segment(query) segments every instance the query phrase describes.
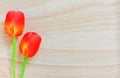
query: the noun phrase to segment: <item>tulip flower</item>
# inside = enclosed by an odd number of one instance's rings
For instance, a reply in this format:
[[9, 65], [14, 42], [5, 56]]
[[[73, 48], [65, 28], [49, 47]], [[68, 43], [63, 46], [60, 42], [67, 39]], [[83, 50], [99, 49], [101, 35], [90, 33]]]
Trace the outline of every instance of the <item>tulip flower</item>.
[[32, 58], [37, 52], [39, 48], [41, 41], [41, 36], [34, 32], [27, 32], [23, 37], [20, 43], [20, 46], [19, 46], [21, 54], [24, 56], [24, 61], [23, 65], [22, 70], [21, 78], [24, 78], [24, 74], [26, 66], [28, 59], [28, 58]]
[[12, 52], [12, 57], [13, 63], [12, 61], [13, 65], [13, 78], [16, 78], [16, 38], [22, 34], [24, 29], [24, 24], [25, 18], [24, 17], [24, 13], [20, 11], [10, 11], [6, 14], [6, 18], [4, 24], [5, 31], [8, 32], [6, 33], [12, 37], [12, 47], [13, 51], [12, 49], [13, 54]]
[[24, 14], [20, 11], [9, 11], [6, 16], [5, 23], [5, 29], [8, 34], [12, 37], [16, 37], [22, 34], [24, 29], [24, 23], [25, 19], [24, 18]]

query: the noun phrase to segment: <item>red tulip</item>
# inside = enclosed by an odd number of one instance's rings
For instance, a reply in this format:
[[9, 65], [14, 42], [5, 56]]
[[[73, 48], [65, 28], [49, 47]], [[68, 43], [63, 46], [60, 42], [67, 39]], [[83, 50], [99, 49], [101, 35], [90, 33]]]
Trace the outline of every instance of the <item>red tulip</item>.
[[20, 11], [9, 11], [6, 15], [5, 21], [4, 24], [5, 30], [7, 33], [8, 34], [12, 37], [12, 47], [13, 51], [12, 49], [13, 54], [12, 52], [12, 57], [13, 71], [13, 78], [16, 78], [16, 40], [17, 36], [21, 35], [23, 33], [24, 27], [25, 18], [24, 17], [24, 13]]
[[37, 33], [33, 32], [27, 32], [23, 37], [20, 43], [19, 49], [20, 47], [20, 51], [24, 57], [24, 60], [22, 68], [21, 77], [19, 78], [24, 78], [24, 74], [26, 66], [28, 59], [29, 58], [34, 56], [37, 52], [39, 48], [41, 42], [41, 38]]
[[27, 32], [23, 37], [20, 43], [20, 46], [19, 47], [21, 52], [24, 57], [33, 57], [35, 55], [39, 48], [39, 46], [41, 42], [41, 38], [37, 33], [33, 32]]
[[24, 29], [25, 20], [24, 13], [23, 13], [20, 11], [9, 11], [6, 16], [5, 23], [4, 22], [5, 29], [8, 34], [13, 37], [16, 37], [22, 34]]

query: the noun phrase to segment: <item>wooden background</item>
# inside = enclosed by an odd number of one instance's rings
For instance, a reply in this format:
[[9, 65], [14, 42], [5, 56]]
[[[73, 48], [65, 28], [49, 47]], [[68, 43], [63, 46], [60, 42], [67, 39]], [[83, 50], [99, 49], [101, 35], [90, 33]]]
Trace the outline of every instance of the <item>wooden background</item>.
[[[5, 14], [6, 16], [7, 11], [12, 10], [20, 10], [24, 12], [26, 17], [26, 24], [25, 31], [24, 33], [28, 31], [34, 31], [42, 35], [43, 40], [41, 46], [41, 48], [35, 57], [33, 58], [28, 62], [25, 74], [25, 78], [120, 78], [120, 0], [0, 0], [0, 55], [0, 78], [11, 78], [11, 38], [5, 33], [3, 23], [4, 25]], [[17, 78], [20, 76], [23, 59], [23, 58], [19, 52], [19, 48], [17, 51]], [[17, 44], [19, 47], [19, 42], [21, 39], [23, 35], [18, 38]]]

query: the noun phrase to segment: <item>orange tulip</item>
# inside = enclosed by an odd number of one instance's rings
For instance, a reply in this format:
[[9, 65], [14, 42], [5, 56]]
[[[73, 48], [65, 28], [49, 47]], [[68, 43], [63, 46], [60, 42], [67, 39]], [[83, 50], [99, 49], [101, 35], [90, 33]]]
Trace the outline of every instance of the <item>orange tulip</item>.
[[25, 20], [24, 13], [23, 13], [20, 11], [9, 11], [6, 16], [5, 23], [4, 22], [5, 29], [8, 34], [13, 37], [16, 37], [22, 34], [24, 29]]
[[24, 57], [33, 57], [36, 53], [38, 50], [39, 46], [41, 42], [41, 38], [37, 33], [33, 32], [27, 32], [22, 39], [20, 43], [20, 47], [19, 47], [21, 52]]

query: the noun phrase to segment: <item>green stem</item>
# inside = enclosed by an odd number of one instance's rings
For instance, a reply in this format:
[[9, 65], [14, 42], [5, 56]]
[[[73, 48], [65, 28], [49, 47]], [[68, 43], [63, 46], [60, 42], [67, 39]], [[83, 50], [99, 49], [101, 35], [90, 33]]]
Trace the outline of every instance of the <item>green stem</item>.
[[13, 37], [12, 40], [12, 50], [13, 48], [12, 53], [12, 62], [13, 68], [12, 66], [13, 70], [13, 78], [16, 78], [16, 37]]
[[26, 66], [28, 59], [27, 57], [24, 57], [24, 62], [22, 67], [22, 71], [21, 76], [20, 78], [24, 78], [24, 74]]

